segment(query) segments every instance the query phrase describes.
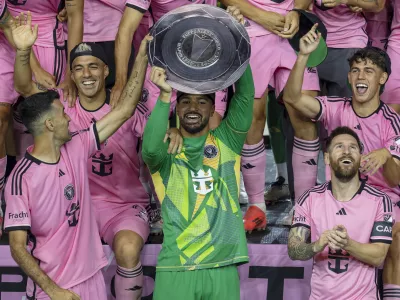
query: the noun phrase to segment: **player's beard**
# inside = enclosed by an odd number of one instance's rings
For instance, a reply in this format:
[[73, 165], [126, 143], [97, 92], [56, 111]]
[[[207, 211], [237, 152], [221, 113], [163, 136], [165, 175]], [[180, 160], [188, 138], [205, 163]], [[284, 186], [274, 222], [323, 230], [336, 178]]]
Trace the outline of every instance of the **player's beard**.
[[209, 117], [202, 117], [202, 121], [199, 125], [195, 126], [186, 125], [184, 119], [180, 118], [180, 122], [181, 126], [185, 129], [185, 131], [191, 134], [196, 134], [200, 132], [208, 125], [209, 121]]
[[[336, 160], [336, 161], [332, 160], [330, 165], [332, 170], [334, 171], [334, 174], [337, 179], [342, 182], [348, 182], [356, 176], [358, 176], [358, 172], [360, 165], [360, 161], [356, 161], [351, 157], [350, 156], [344, 157], [343, 156]], [[340, 161], [345, 158], [349, 159], [353, 162], [353, 166], [350, 168], [346, 168], [341, 166]]]

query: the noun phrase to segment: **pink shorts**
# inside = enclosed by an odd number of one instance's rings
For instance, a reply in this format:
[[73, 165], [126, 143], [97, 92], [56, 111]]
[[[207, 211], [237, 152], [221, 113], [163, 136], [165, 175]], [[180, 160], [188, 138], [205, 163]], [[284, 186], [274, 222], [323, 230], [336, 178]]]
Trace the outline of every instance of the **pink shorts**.
[[[0, 94], [0, 102], [14, 105], [18, 97], [17, 93], [14, 89], [14, 82], [13, 78], [14, 70], [15, 52], [9, 44], [2, 39], [0, 39], [0, 87], [1, 85]], [[61, 48], [43, 47], [33, 46], [33, 50], [43, 69], [56, 77], [56, 83], [58, 84], [62, 82], [67, 62], [66, 61], [66, 56], [65, 49]]]
[[115, 236], [120, 230], [129, 230], [135, 232], [142, 238], [144, 243], [146, 242], [150, 232], [149, 219], [146, 209], [140, 205], [131, 203], [117, 204], [111, 204], [104, 205], [101, 210], [95, 205], [95, 210], [98, 226], [99, 226], [100, 234], [104, 241], [112, 248], [112, 244]]
[[380, 48], [380, 49], [385, 50], [386, 45], [387, 47], [388, 38], [390, 34], [390, 23], [385, 21], [368, 20], [367, 23], [367, 29], [366, 29], [369, 39], [369, 45]]
[[[160, 94], [159, 88], [151, 82], [150, 78], [151, 72], [151, 66], [149, 65], [147, 70], [146, 77], [144, 84], [142, 96], [141, 103], [138, 104], [137, 109], [138, 111], [147, 117], [149, 116], [155, 105]], [[215, 111], [222, 117], [224, 117], [226, 111], [227, 103], [227, 89], [225, 90], [216, 92], [215, 105]], [[174, 90], [172, 95], [171, 104], [171, 113], [175, 109], [176, 105], [176, 91]]]
[[[281, 38], [273, 34], [263, 35], [251, 38], [251, 53], [250, 64], [252, 69], [255, 88], [255, 98], [261, 98], [267, 90], [269, 84], [275, 89], [275, 93], [277, 97], [283, 91], [291, 70], [294, 65], [297, 58], [296, 54], [286, 39]], [[303, 84], [303, 90], [318, 91], [320, 90], [318, 74], [316, 68], [308, 68], [305, 73]]]
[[400, 63], [400, 46], [394, 47], [390, 42], [387, 49], [387, 52], [391, 60], [392, 64], [392, 72], [385, 86], [384, 92], [381, 96], [381, 100], [387, 104], [400, 104], [400, 74], [397, 70], [396, 66], [399, 61]]

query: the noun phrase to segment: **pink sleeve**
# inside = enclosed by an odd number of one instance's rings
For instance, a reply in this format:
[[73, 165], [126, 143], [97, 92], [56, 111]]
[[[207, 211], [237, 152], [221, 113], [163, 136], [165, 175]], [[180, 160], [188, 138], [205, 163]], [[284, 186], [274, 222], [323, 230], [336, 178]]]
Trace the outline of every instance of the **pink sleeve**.
[[325, 96], [319, 96], [321, 97], [316, 97], [320, 105], [320, 110], [314, 121], [320, 121], [324, 123], [324, 125], [327, 117], [327, 114], [329, 114], [329, 112], [327, 104], [327, 97]]
[[400, 133], [399, 131], [397, 135], [392, 127], [389, 130], [389, 133], [385, 143], [385, 146], [393, 156], [399, 160], [400, 160]]
[[371, 235], [370, 240], [371, 243], [382, 243], [391, 244], [392, 240], [392, 227], [395, 222], [393, 214], [392, 205], [390, 198], [386, 194], [381, 197], [377, 210]]
[[[86, 159], [88, 159], [96, 152], [102, 150], [102, 148], [95, 123], [93, 123], [90, 127], [76, 132], [72, 133], [73, 138], [78, 135], [81, 141], [81, 143], [77, 143], [77, 148], [82, 146], [83, 143], [83, 149], [76, 149], [77, 152], [84, 150], [84, 152], [86, 155]], [[103, 143], [106, 144], [107, 142]]]
[[146, 126], [147, 120], [146, 116], [136, 111], [134, 115], [132, 117], [132, 123], [131, 127], [136, 137], [141, 138], [142, 138], [145, 126]]
[[127, 0], [126, 2], [126, 6], [137, 10], [142, 13], [144, 13], [149, 9], [151, 2], [151, 0]]
[[5, 0], [0, 0], [0, 20], [2, 19], [7, 9], [7, 6]]
[[[22, 230], [30, 230], [31, 226], [31, 220], [29, 204], [28, 195], [28, 185], [25, 180], [25, 177], [22, 177], [22, 181], [18, 183], [21, 185], [15, 184], [13, 180], [11, 180], [13, 173], [9, 177], [10, 179], [6, 186], [4, 194], [6, 203], [6, 211], [4, 217], [4, 227], [5, 231]], [[16, 169], [14, 167], [14, 172]]]
[[302, 226], [310, 229], [311, 227], [311, 222], [310, 201], [310, 192], [306, 191], [296, 202], [295, 206], [295, 210], [292, 222], [292, 228]]

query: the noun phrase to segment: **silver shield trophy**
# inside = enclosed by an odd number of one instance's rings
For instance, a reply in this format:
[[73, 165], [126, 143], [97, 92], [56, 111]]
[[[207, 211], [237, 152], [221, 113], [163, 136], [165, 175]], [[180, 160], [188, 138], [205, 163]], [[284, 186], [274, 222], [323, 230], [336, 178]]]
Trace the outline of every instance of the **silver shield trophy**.
[[236, 21], [231, 15], [224, 10], [214, 6], [197, 4], [183, 6], [164, 15], [153, 27], [150, 33], [154, 38], [149, 44], [148, 51], [149, 62], [152, 66], [156, 66], [166, 69], [168, 82], [174, 89], [191, 94], [206, 94], [225, 89], [239, 79], [248, 65], [250, 56], [250, 40], [244, 26]]

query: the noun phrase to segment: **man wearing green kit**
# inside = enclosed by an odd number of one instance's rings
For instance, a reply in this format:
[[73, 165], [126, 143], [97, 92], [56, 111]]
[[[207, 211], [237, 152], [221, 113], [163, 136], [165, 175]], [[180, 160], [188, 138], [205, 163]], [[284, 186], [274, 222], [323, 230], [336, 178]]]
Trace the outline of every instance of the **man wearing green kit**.
[[228, 115], [215, 130], [209, 130], [209, 118], [213, 115], [215, 94], [197, 95], [178, 93], [176, 110], [178, 115], [184, 140], [182, 151], [175, 155], [168, 154], [168, 145], [163, 142], [162, 128], [167, 129], [172, 88], [167, 84], [165, 70], [153, 66], [151, 77], [152, 82], [160, 88], [160, 97], [149, 119], [144, 133], [142, 153], [143, 160], [149, 167], [162, 210], [164, 238], [163, 246], [158, 258], [154, 295], [154, 299], [192, 300], [197, 299], [240, 299], [240, 286], [237, 265], [248, 262], [248, 250], [238, 198], [240, 178], [240, 156], [252, 119], [254, 92], [254, 85], [251, 71], [249, 66], [235, 85], [235, 94], [232, 98]]

